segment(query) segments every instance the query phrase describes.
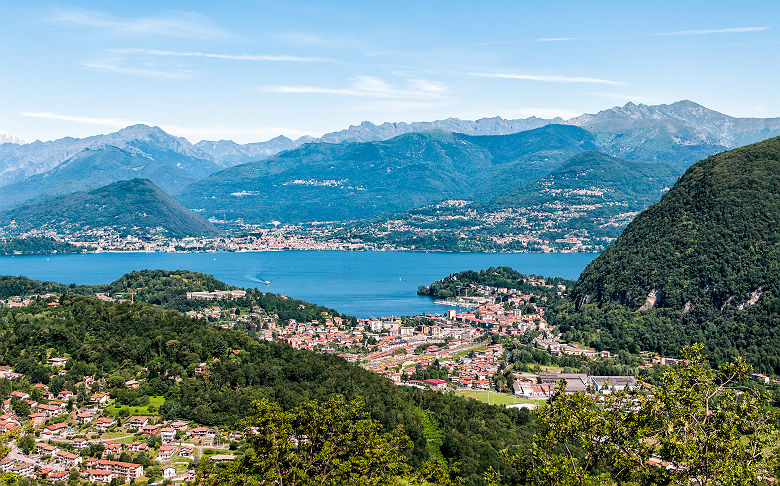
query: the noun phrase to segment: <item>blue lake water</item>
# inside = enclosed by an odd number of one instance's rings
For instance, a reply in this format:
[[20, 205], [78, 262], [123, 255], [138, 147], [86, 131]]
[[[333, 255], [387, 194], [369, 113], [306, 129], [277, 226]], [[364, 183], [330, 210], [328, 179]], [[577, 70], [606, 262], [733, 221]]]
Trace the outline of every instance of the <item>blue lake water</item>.
[[108, 283], [130, 271], [144, 269], [188, 270], [204, 272], [232, 285], [243, 287], [254, 287], [319, 304], [359, 317], [443, 313], [446, 308], [436, 304], [429, 298], [416, 295], [417, 288], [455, 272], [471, 269], [477, 270], [494, 266], [509, 266], [523, 273], [575, 279], [596, 254], [511, 253], [505, 254], [461, 253], [306, 251], [281, 251], [244, 253], [114, 253], [38, 256], [0, 256], [0, 275], [22, 275], [35, 279], [66, 283], [93, 284]]

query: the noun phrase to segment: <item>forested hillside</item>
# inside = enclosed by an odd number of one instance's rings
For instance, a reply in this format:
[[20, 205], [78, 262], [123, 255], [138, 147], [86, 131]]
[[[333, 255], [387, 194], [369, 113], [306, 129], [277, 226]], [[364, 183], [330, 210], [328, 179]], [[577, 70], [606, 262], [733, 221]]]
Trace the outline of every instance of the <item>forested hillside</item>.
[[239, 217], [259, 223], [277, 220], [284, 222], [345, 220], [366, 218], [421, 206], [447, 198], [489, 198], [540, 177], [568, 158], [585, 150], [594, 150], [593, 135], [577, 127], [558, 125], [549, 126], [509, 135], [493, 136], [473, 136], [437, 131], [407, 134], [381, 142], [349, 143], [340, 144], [314, 143], [280, 154], [267, 160], [226, 169], [188, 187], [178, 199], [189, 208], [205, 210], [205, 214], [235, 219]]
[[660, 201], [639, 215], [626, 229], [617, 241], [584, 270], [573, 291], [574, 303], [547, 314], [558, 325], [566, 338], [602, 349], [639, 351], [650, 350], [672, 356], [688, 343], [703, 342], [712, 360], [722, 362], [734, 355], [741, 355], [763, 372], [780, 373], [780, 329], [778, 325], [780, 313], [780, 144], [780, 138], [773, 139], [713, 156], [692, 166]]
[[[265, 398], [287, 410], [313, 399], [324, 401], [339, 394], [347, 399], [365, 397], [366, 409], [388, 432], [401, 425], [413, 444], [405, 453], [413, 466], [433, 457], [443, 457], [452, 464], [458, 463], [469, 484], [481, 484], [483, 472], [491, 467], [512, 477], [514, 473], [501, 459], [499, 451], [511, 444], [529, 440], [534, 424], [527, 412], [503, 409], [445, 394], [400, 388], [379, 375], [362, 369], [335, 356], [294, 349], [284, 344], [258, 340], [245, 333], [220, 329], [203, 320], [186, 317], [180, 313], [144, 303], [124, 304], [105, 302], [86, 295], [67, 294], [58, 299], [59, 307], [50, 307], [44, 299], [21, 309], [0, 308], [0, 361], [29, 376], [32, 381], [50, 384], [55, 389], [72, 386], [87, 374], [96, 378], [143, 376], [143, 386], [138, 390], [121, 390], [120, 399], [132, 403], [136, 396], [163, 395], [166, 400], [160, 411], [165, 417], [190, 419], [205, 424], [232, 425], [249, 414], [251, 402]], [[46, 364], [47, 357], [56, 355], [69, 357], [68, 373], [52, 383], [51, 370]], [[201, 361], [209, 364], [208, 375], [197, 375], [192, 371]], [[42, 288], [59, 292], [65, 288], [43, 283]], [[150, 276], [141, 274], [128, 278], [135, 283]], [[20, 282], [29, 288], [34, 282]], [[187, 280], [195, 276], [182, 274]]]
[[26, 205], [0, 213], [0, 225], [8, 232], [19, 233], [34, 230], [53, 230], [61, 234], [87, 231], [93, 229], [113, 228], [121, 234], [144, 235], [157, 232], [170, 237], [217, 235], [217, 229], [203, 217], [183, 207], [148, 179], [130, 179], [117, 182], [86, 192], [78, 192]]

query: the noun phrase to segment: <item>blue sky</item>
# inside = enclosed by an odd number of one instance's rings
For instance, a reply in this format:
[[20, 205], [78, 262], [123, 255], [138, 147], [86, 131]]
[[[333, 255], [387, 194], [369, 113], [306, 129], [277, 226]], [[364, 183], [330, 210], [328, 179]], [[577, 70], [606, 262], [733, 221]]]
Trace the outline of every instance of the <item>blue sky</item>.
[[203, 139], [231, 139], [242, 142], [259, 141], [278, 135], [318, 135], [367, 120], [375, 122], [430, 120], [451, 117], [470, 119], [482, 117], [571, 116], [633, 101], [654, 104], [689, 99], [734, 116], [780, 116], [780, 1], [529, 2], [401, 1], [385, 2], [136, 1], [68, 3], [0, 0], [0, 127], [29, 140], [108, 133], [132, 122], [154, 124], [194, 142]]

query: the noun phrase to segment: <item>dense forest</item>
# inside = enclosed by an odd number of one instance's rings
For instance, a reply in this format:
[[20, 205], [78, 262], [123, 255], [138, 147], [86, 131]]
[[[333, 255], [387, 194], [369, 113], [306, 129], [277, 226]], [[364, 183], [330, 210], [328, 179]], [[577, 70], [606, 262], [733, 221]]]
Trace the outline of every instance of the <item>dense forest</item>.
[[82, 253], [85, 249], [66, 242], [61, 242], [51, 238], [39, 237], [26, 237], [24, 238], [12, 238], [4, 240], [0, 240], [0, 255], [8, 255], [67, 254]]
[[618, 240], [584, 270], [572, 293], [575, 305], [563, 304], [547, 316], [570, 340], [584, 343], [598, 349], [638, 351], [645, 350], [675, 356], [686, 345], [698, 342], [705, 344], [708, 355], [718, 363], [736, 355], [742, 355], [760, 371], [780, 374], [780, 329], [778, 325], [780, 313], [780, 155], [780, 138], [773, 139], [713, 156], [693, 165], [660, 201], [639, 215], [626, 229]]
[[[556, 295], [559, 285], [572, 286], [574, 282], [558, 277], [548, 278], [524, 275], [509, 267], [503, 266], [499, 267], [492, 267], [478, 271], [469, 270], [450, 275], [427, 286], [421, 286], [416, 293], [439, 299], [446, 299], [458, 296], [474, 295], [474, 287], [487, 286], [519, 290], [528, 293], [532, 293], [550, 297]], [[552, 289], [538, 284], [539, 280], [544, 280]]]
[[[469, 484], [482, 484], [482, 472], [492, 467], [512, 477], [514, 473], [500, 458], [499, 452], [507, 446], [530, 438], [536, 428], [529, 412], [495, 407], [451, 395], [398, 387], [384, 378], [335, 356], [294, 349], [284, 344], [257, 340], [242, 332], [219, 329], [203, 320], [186, 317], [179, 312], [140, 302], [134, 304], [105, 302], [90, 296], [70, 293], [56, 299], [60, 306], [46, 305], [56, 297], [34, 301], [30, 306], [16, 309], [0, 308], [0, 360], [29, 377], [31, 383], [47, 383], [53, 391], [73, 386], [87, 374], [119, 384], [130, 378], [143, 378], [140, 390], [115, 389], [110, 393], [122, 403], [133, 404], [147, 396], [162, 395], [166, 399], [159, 412], [169, 418], [186, 418], [203, 424], [232, 426], [249, 414], [252, 402], [266, 398], [286, 411], [312, 400], [323, 401], [338, 395], [348, 400], [364, 396], [366, 411], [389, 432], [400, 425], [413, 444], [405, 453], [410, 464], [418, 465], [427, 460], [443, 460], [459, 469]], [[44, 363], [52, 356], [68, 356], [68, 375], [50, 378], [53, 370]], [[197, 376], [193, 369], [200, 363], [208, 363], [208, 372]], [[133, 286], [143, 277], [139, 275], [124, 277]], [[42, 284], [43, 288], [60, 292], [65, 288]]]

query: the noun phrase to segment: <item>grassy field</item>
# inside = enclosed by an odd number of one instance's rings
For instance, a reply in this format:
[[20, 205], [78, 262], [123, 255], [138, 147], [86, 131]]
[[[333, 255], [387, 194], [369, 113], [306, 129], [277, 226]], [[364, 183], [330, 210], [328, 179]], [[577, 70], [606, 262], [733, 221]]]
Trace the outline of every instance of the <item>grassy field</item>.
[[487, 349], [487, 345], [481, 345], [475, 347], [460, 351], [454, 354], [453, 357], [459, 357], [467, 355], [469, 352], [474, 351], [483, 351]]
[[457, 390], [455, 393], [460, 396], [462, 396], [476, 399], [486, 403], [498, 405], [527, 404], [540, 404], [544, 402], [543, 400], [532, 400], [528, 399], [495, 392], [482, 391], [476, 390]]
[[[142, 407], [119, 406], [113, 405], [106, 408], [106, 413], [114, 417], [118, 416], [121, 409], [128, 409], [131, 416], [155, 416], [159, 415], [157, 412], [165, 400], [163, 396], [151, 396], [149, 405]], [[149, 406], [155, 406], [155, 412], [150, 414], [149, 410]]]

